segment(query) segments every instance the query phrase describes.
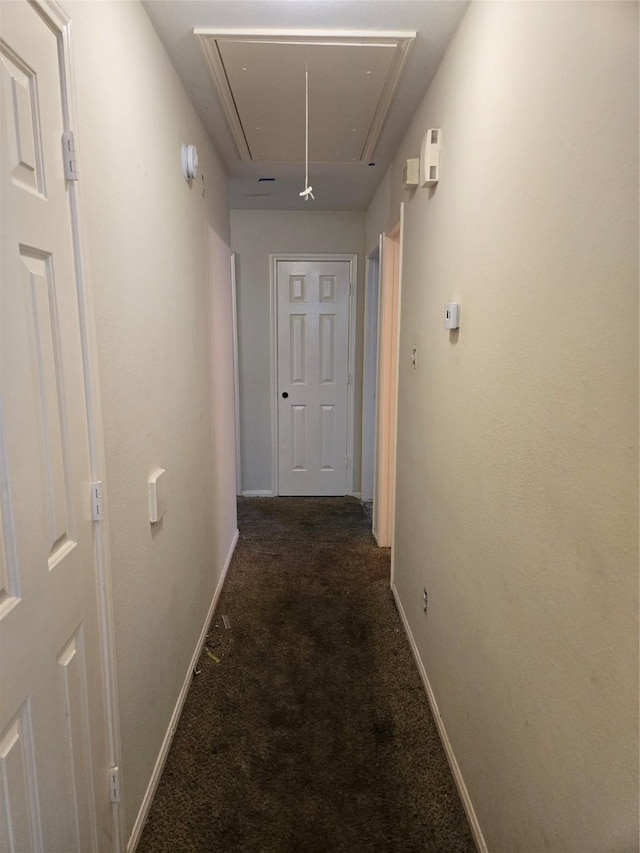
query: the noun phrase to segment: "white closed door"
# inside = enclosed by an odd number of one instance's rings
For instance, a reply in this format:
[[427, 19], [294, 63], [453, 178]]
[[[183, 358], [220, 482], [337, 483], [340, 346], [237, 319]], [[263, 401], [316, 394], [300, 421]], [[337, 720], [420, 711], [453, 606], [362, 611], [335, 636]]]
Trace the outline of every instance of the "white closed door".
[[350, 265], [348, 261], [319, 261], [279, 261], [277, 265], [278, 359], [278, 489], [280, 495], [345, 495], [347, 486], [347, 453], [349, 352]]
[[86, 853], [111, 849], [107, 743], [97, 581], [90, 497], [90, 462], [81, 333], [70, 208], [62, 156], [63, 110], [59, 36], [27, 1], [0, 4], [1, 143], [0, 388], [0, 850], [4, 853]]

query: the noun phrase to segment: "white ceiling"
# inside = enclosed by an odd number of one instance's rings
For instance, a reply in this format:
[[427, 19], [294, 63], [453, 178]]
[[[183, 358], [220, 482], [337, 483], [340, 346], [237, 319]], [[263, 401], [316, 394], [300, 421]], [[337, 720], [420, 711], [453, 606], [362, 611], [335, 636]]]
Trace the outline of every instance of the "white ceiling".
[[[345, 210], [366, 209], [468, 5], [466, 0], [222, 0], [147, 0], [144, 5], [229, 173], [231, 208]], [[286, 31], [297, 30], [377, 32], [413, 32], [417, 33], [401, 75], [381, 130], [375, 118], [393, 60], [388, 48], [339, 45], [316, 47], [310, 56], [308, 46], [222, 40], [216, 47], [243, 126], [233, 133], [227, 118], [231, 101], [218, 91], [195, 29], [203, 28], [219, 33], [224, 30]], [[304, 185], [304, 66], [309, 66], [310, 118], [310, 174], [315, 200], [306, 202], [298, 196]], [[380, 130], [373, 152], [366, 143], [373, 129]], [[246, 147], [235, 140], [244, 132]], [[276, 181], [259, 182], [265, 176]]]

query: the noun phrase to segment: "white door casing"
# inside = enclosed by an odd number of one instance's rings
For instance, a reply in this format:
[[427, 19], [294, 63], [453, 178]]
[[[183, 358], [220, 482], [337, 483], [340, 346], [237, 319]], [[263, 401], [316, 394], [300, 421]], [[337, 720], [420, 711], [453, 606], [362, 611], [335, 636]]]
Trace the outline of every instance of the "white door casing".
[[393, 391], [393, 441], [391, 449], [391, 469], [390, 480], [391, 502], [390, 508], [391, 528], [391, 550], [390, 587], [394, 587], [396, 549], [395, 545], [396, 529], [395, 521], [396, 513], [397, 478], [398, 428], [398, 398], [400, 367], [400, 336], [402, 321], [402, 284], [404, 240], [404, 212], [405, 204], [401, 201], [399, 223], [394, 231], [397, 242], [396, 249], [397, 253], [395, 274], [396, 278], [395, 349], [395, 362], [392, 379]]
[[0, 849], [17, 853], [29, 851], [97, 851], [117, 848], [108, 784], [110, 755], [101, 604], [105, 595], [97, 580], [96, 545], [90, 502], [92, 463], [85, 367], [86, 335], [79, 295], [70, 191], [64, 177], [61, 141], [69, 105], [62, 100], [69, 90], [62, 34], [48, 15], [54, 4], [41, 7], [19, 2], [2, 4], [0, 23], [0, 68], [2, 135], [0, 170], [2, 225], [0, 296], [0, 666], [2, 677], [0, 710]]
[[350, 461], [352, 422], [353, 418], [350, 403], [352, 381], [350, 345], [351, 341], [353, 258], [319, 256], [315, 258], [299, 257], [274, 260], [276, 332], [276, 355], [277, 495], [343, 495], [351, 490]]
[[393, 549], [397, 436], [397, 403], [402, 262], [402, 248], [404, 205], [401, 204], [399, 222], [389, 234], [383, 236], [381, 256], [381, 285], [379, 301], [378, 363], [377, 378], [376, 461], [373, 512], [373, 533], [379, 547], [392, 547], [391, 562], [391, 576], [393, 580]]
[[237, 259], [236, 252], [231, 252], [231, 279], [232, 301], [233, 345], [234, 385], [235, 420], [236, 488], [236, 493], [239, 497], [242, 493], [241, 441], [240, 412], [239, 356], [238, 319], [237, 265]]
[[378, 308], [379, 289], [380, 251], [377, 247], [367, 258], [365, 281], [364, 315], [363, 370], [362, 437], [361, 478], [361, 499], [366, 502], [374, 500], [375, 450], [376, 398], [377, 388]]

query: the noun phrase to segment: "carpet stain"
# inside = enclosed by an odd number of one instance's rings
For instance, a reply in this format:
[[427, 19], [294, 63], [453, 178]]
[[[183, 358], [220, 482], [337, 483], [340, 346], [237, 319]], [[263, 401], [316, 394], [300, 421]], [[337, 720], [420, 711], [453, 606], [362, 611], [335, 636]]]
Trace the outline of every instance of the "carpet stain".
[[394, 724], [393, 717], [390, 711], [385, 710], [376, 712], [373, 724], [373, 731], [375, 739], [378, 744], [384, 743], [393, 739], [394, 735]]
[[193, 680], [137, 853], [232, 853], [255, 850], [264, 853], [314, 853], [371, 851], [375, 853], [471, 853], [475, 847], [389, 587], [389, 552], [375, 546], [364, 507], [352, 498], [246, 498], [238, 501], [240, 538], [216, 612], [230, 617], [231, 629], [225, 628], [221, 616], [214, 615], [197, 669], [202, 672]]

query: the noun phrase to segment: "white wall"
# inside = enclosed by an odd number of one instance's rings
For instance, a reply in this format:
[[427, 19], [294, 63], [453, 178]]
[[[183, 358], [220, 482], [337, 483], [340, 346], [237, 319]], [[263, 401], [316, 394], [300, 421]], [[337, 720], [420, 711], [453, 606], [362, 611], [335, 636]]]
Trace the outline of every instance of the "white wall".
[[[236, 530], [229, 229], [227, 177], [140, 3], [64, 3], [71, 16], [78, 96], [81, 185], [86, 222], [91, 284], [95, 294], [107, 471], [108, 516], [115, 605], [118, 682], [127, 836], [131, 833]], [[147, 517], [147, 477], [157, 467], [167, 468], [168, 511], [162, 522], [152, 528]], [[181, 175], [180, 152], [183, 141], [197, 144], [203, 177], [189, 186]]]
[[281, 252], [302, 253], [358, 253], [358, 277], [355, 397], [356, 401], [355, 422], [356, 451], [354, 455], [354, 489], [359, 489], [361, 424], [364, 252], [364, 212], [311, 211], [307, 212], [232, 210], [231, 215], [232, 248], [237, 254], [237, 281], [238, 305], [242, 490], [270, 490], [272, 486], [271, 455], [270, 346], [270, 276], [269, 255]]
[[[367, 215], [368, 240], [396, 217], [400, 200], [406, 199], [401, 335], [395, 578], [398, 592], [490, 853], [627, 853], [638, 849], [638, 11], [635, 3], [472, 3], [391, 167], [388, 206], [378, 196]], [[428, 127], [442, 127], [442, 178], [436, 190], [401, 191], [402, 162], [419, 153], [420, 139]], [[443, 330], [443, 306], [454, 299], [462, 304], [459, 334]], [[410, 347], [418, 347], [418, 372], [410, 371]], [[428, 617], [422, 611], [422, 586], [429, 591]]]
[[[395, 198], [392, 192], [392, 171], [391, 167], [383, 177], [365, 215], [365, 244], [367, 256], [371, 254], [379, 244], [380, 233], [389, 233], [400, 220], [400, 199]], [[399, 185], [402, 186], [402, 180]]]

